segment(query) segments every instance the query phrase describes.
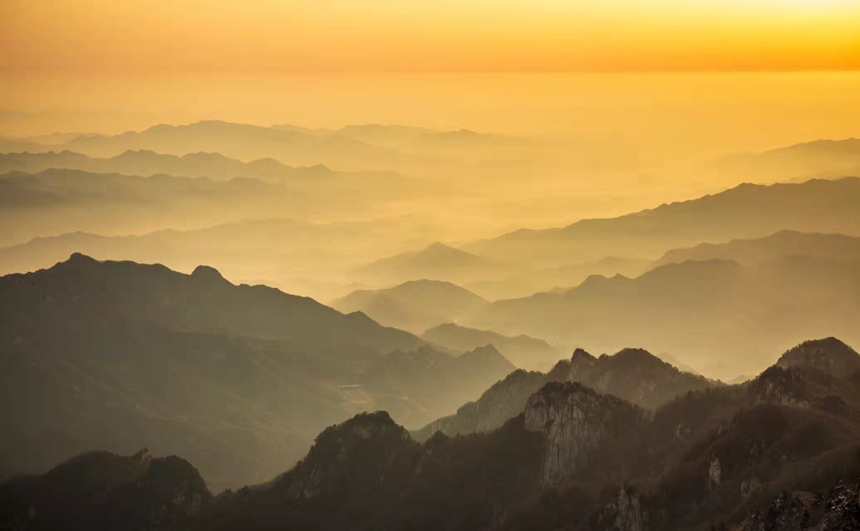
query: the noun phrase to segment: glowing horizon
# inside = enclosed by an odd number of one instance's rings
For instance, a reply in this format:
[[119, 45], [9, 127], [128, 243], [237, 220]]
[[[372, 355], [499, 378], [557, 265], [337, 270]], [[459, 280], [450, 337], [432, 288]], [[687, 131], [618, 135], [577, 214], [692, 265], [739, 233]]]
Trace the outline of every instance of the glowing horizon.
[[209, 1], [204, 8], [195, 0], [164, 1], [120, 0], [87, 4], [50, 0], [8, 0], [0, 6], [0, 70], [3, 76], [52, 73], [73, 76], [100, 75], [138, 75], [168, 77], [180, 75], [276, 75], [306, 73], [477, 71], [755, 71], [860, 70], [860, 4], [843, 0], [663, 1], [615, 0], [600, 3], [552, 0], [477, 0], [465, 5], [450, 0], [413, 2], [337, 0], [309, 3], [289, 0]]

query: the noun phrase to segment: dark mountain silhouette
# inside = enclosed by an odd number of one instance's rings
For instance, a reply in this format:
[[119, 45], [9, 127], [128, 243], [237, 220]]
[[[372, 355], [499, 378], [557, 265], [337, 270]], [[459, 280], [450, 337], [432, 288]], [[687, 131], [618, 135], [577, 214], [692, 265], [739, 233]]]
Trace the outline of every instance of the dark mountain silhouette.
[[186, 461], [177, 457], [155, 458], [145, 449], [131, 456], [120, 456], [106, 452], [92, 452], [78, 456], [59, 465], [42, 476], [17, 478], [0, 485], [0, 520], [7, 529], [65, 529], [70, 530], [113, 529], [196, 529], [196, 519], [210, 508], [213, 498], [198, 471]]
[[836, 180], [814, 180], [797, 184], [752, 185], [744, 184], [723, 192], [688, 201], [669, 204], [616, 218], [583, 220], [563, 228], [543, 230], [520, 230], [495, 239], [476, 242], [465, 246], [464, 250], [484, 257], [513, 260], [516, 256], [533, 264], [565, 265], [572, 262], [594, 260], [607, 256], [645, 257], [662, 253], [671, 248], [694, 245], [704, 242], [764, 237], [780, 230], [789, 230], [860, 235], [860, 177], [847, 177]]
[[39, 273], [0, 277], [0, 350], [3, 354], [0, 392], [11, 413], [0, 417], [0, 432], [17, 434], [0, 442], [3, 469], [41, 471], [71, 454], [95, 448], [128, 454], [143, 444], [159, 452], [182, 454], [194, 460], [210, 483], [218, 487], [241, 482], [259, 482], [286, 468], [304, 453], [314, 433], [359, 411], [337, 385], [355, 383], [364, 369], [393, 350], [411, 351], [426, 343], [408, 333], [383, 327], [362, 314], [344, 315], [307, 298], [292, 296], [264, 286], [231, 285], [214, 269], [202, 266], [187, 276], [158, 265], [142, 265], [129, 262], [98, 262], [80, 254]]
[[807, 256], [845, 262], [860, 261], [860, 239], [839, 234], [812, 234], [793, 231], [781, 231], [769, 236], [748, 240], [736, 240], [718, 244], [706, 243], [685, 249], [674, 249], [666, 252], [655, 264], [656, 266], [693, 260], [699, 261], [717, 259], [734, 261], [744, 265], [754, 265], [794, 256]]
[[485, 345], [491, 345], [498, 349], [503, 355], [518, 367], [529, 370], [548, 370], [560, 357], [560, 349], [549, 344], [545, 341], [524, 335], [513, 337], [504, 336], [495, 332], [462, 327], [452, 323], [447, 323], [428, 329], [421, 337], [429, 342], [460, 351], [470, 350]]
[[476, 278], [484, 278], [501, 267], [493, 263], [471, 254], [437, 242], [420, 251], [408, 252], [380, 260], [357, 269], [352, 273], [355, 277], [364, 281], [389, 283], [396, 282], [405, 282], [416, 279], [442, 280], [456, 283]]
[[[824, 374], [809, 364], [787, 368], [773, 367], [746, 385], [715, 387], [686, 393], [649, 414], [623, 400], [572, 382], [546, 382], [529, 396], [519, 415], [489, 433], [450, 438], [440, 433], [419, 444], [385, 412], [361, 414], [323, 431], [306, 457], [292, 469], [268, 483], [209, 498], [198, 488], [201, 509], [189, 512], [185, 503], [175, 503], [167, 513], [183, 515], [182, 528], [219, 530], [292, 529], [351, 529], [550, 530], [555, 529], [656, 531], [800, 529], [852, 530], [860, 511], [856, 487], [860, 471], [860, 398], [855, 376], [845, 378]], [[80, 523], [100, 521], [119, 510], [128, 515], [164, 514], [146, 508], [161, 507], [166, 496], [104, 497], [99, 505], [85, 502], [93, 497], [88, 477], [111, 477], [109, 485], [124, 485], [141, 474], [140, 459], [98, 455], [98, 459], [82, 456], [60, 482], [47, 476], [5, 482], [0, 491], [10, 501], [2, 524], [20, 522], [9, 517], [31, 514], [32, 500], [44, 500], [34, 514], [60, 514], [63, 497], [38, 497], [34, 492], [61, 492], [56, 485], [85, 485], [75, 490], [85, 511], [68, 513], [65, 528], [77, 529]], [[779, 390], [785, 381], [814, 395], [829, 392], [824, 401], [787, 403], [780, 394], [759, 394], [760, 389]], [[175, 493], [177, 484], [200, 485], [187, 466], [162, 480], [160, 493]], [[844, 346], [833, 339], [806, 343], [823, 357], [842, 358]], [[177, 529], [180, 521], [167, 518], [160, 528]], [[45, 529], [61, 528], [48, 520]]]
[[790, 257], [745, 268], [735, 262], [719, 260], [691, 261], [659, 267], [634, 279], [623, 277], [591, 277], [576, 288], [560, 292], [537, 294], [529, 298], [498, 301], [481, 308], [475, 316], [462, 320], [463, 324], [510, 334], [525, 333], [558, 342], [576, 342], [595, 350], [614, 351], [631, 344], [645, 344], [653, 351], [665, 352], [699, 368], [709, 376], [726, 377], [760, 371], [767, 363], [768, 353], [811, 336], [841, 335], [853, 341], [859, 340], [854, 323], [859, 318], [860, 268], [859, 262], [837, 262], [809, 257]]
[[461, 405], [476, 398], [481, 392], [517, 369], [492, 346], [481, 347], [457, 356], [446, 354], [428, 346], [409, 352], [396, 351], [373, 363], [360, 377], [361, 384], [372, 390], [373, 404], [367, 410], [387, 410], [404, 424], [421, 426], [439, 417], [440, 410], [445, 415], [452, 413]]
[[0, 154], [0, 173], [15, 172], [34, 174], [50, 169], [62, 169], [77, 170], [95, 173], [111, 173], [146, 177], [159, 174], [191, 178], [206, 177], [216, 180], [228, 180], [239, 177], [255, 179], [280, 184], [291, 182], [301, 183], [335, 179], [336, 173], [323, 166], [296, 168], [285, 165], [274, 159], [269, 158], [244, 162], [226, 157], [218, 153], [197, 152], [185, 154], [181, 156], [158, 153], [146, 150], [138, 151], [129, 150], [111, 158], [93, 158], [83, 154], [70, 151], [39, 153], [10, 153]]
[[777, 362], [776, 367], [787, 368], [802, 366], [812, 367], [825, 374], [839, 378], [857, 376], [860, 371], [860, 355], [849, 346], [832, 337], [822, 340], [806, 342], [786, 352]]
[[342, 298], [332, 302], [331, 306], [345, 313], [360, 311], [382, 324], [399, 328], [417, 333], [439, 324], [456, 320], [472, 313], [488, 301], [454, 284], [448, 282], [427, 280], [415, 280], [388, 289], [355, 291]]

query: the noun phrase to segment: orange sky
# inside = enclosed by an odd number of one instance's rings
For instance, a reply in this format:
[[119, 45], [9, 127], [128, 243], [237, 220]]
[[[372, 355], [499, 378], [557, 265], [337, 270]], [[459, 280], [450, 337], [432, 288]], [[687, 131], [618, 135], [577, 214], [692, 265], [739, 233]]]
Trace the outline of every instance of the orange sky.
[[6, 76], [22, 74], [176, 76], [181, 74], [218, 75], [367, 72], [372, 71], [500, 71], [523, 70], [578, 71], [729, 70], [860, 70], [860, 1], [850, 0], [525, 0], [1, 0], [0, 5], [0, 72]]

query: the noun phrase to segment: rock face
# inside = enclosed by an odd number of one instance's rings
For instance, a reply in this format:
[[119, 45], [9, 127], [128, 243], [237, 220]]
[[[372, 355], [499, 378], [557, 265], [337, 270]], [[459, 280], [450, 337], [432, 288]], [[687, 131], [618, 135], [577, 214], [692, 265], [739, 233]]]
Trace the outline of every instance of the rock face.
[[801, 366], [810, 367], [828, 375], [840, 378], [848, 377], [860, 371], [860, 355], [850, 347], [836, 338], [831, 337], [823, 339], [807, 341], [788, 351], [779, 359], [776, 365], [782, 368], [789, 368]]
[[419, 446], [412, 441], [407, 430], [396, 424], [385, 411], [368, 414], [360, 414], [340, 425], [328, 428], [320, 434], [307, 457], [292, 470], [279, 479], [280, 487], [289, 499], [322, 499], [337, 493], [371, 491], [385, 481], [392, 482], [396, 476], [396, 469], [402, 466], [410, 471]]
[[860, 501], [858, 501], [858, 487], [848, 487], [840, 484], [824, 494], [817, 495], [806, 492], [782, 493], [767, 507], [748, 516], [730, 529], [738, 531], [854, 531], [860, 528]]
[[637, 491], [628, 487], [622, 487], [618, 492], [614, 500], [604, 508], [597, 520], [596, 524], [592, 527], [596, 529], [616, 531], [645, 531], [647, 527], [647, 519], [642, 506], [641, 496]]
[[547, 443], [542, 471], [542, 479], [545, 484], [555, 484], [561, 482], [579, 468], [589, 463], [592, 456], [601, 445], [609, 439], [616, 439], [628, 436], [632, 438], [645, 419], [638, 408], [615, 397], [600, 394], [580, 384], [571, 382], [551, 382], [529, 398], [525, 410], [525, 426], [528, 431], [544, 433]]

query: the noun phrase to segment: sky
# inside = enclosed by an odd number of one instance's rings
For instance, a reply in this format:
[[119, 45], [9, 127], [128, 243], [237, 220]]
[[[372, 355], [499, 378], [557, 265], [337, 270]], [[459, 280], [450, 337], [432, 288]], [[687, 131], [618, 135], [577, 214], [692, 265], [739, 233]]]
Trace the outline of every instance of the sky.
[[860, 1], [851, 0], [393, 0], [0, 0], [0, 136], [27, 136], [63, 131], [115, 133], [162, 123], [188, 123], [206, 118], [263, 124], [288, 123], [313, 127], [336, 127], [352, 123], [398, 123], [446, 129], [466, 128], [490, 132], [611, 136], [614, 144], [633, 138], [650, 153], [661, 147], [709, 152], [765, 149], [803, 140], [855, 136], [860, 103]]
[[0, 11], [0, 71], [9, 74], [58, 73], [69, 76], [104, 75], [270, 75], [383, 71], [596, 71], [841, 70], [860, 68], [860, 3], [855, 0], [533, 0], [229, 0], [1, 0]]

